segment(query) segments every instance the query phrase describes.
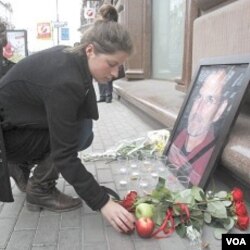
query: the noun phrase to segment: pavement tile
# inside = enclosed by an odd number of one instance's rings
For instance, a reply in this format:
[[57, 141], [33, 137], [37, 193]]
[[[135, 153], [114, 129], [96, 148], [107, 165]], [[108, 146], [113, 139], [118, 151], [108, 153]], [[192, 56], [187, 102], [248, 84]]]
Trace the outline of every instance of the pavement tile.
[[[150, 250], [155, 249], [153, 250], [158, 250], [162, 249], [160, 248], [158, 240], [151, 239], [147, 239], [143, 241], [135, 241], [135, 245], [136, 249]], [[174, 248], [177, 249], [179, 248]], [[168, 248], [169, 250], [169, 247]]]
[[17, 186], [16, 185], [15, 183], [13, 186], [12, 184], [12, 193], [14, 197], [19, 196], [25, 197], [25, 193], [19, 190]]
[[58, 250], [80, 250], [81, 248], [81, 229], [79, 228], [68, 228], [60, 231], [59, 236], [59, 246]]
[[96, 169], [110, 169], [110, 165], [107, 163], [108, 161], [103, 160], [105, 161], [96, 161], [95, 163]]
[[25, 196], [15, 196], [14, 198], [14, 202], [9, 203], [5, 203], [2, 209], [0, 214], [0, 218], [11, 217], [17, 217], [21, 210], [24, 204], [25, 198]]
[[83, 200], [83, 202], [82, 211], [81, 209], [83, 216], [86, 214], [96, 214], [99, 212], [92, 210]]
[[[178, 233], [174, 233], [165, 239], [155, 240], [159, 242], [158, 243], [160, 247], [160, 249], [173, 249], [180, 250], [178, 249], [188, 250], [187, 245], [188, 247], [189, 241], [186, 239], [181, 239], [179, 235], [176, 234]], [[212, 249], [214, 248], [210, 249], [211, 250], [214, 250]], [[188, 249], [191, 250], [193, 249]], [[194, 248], [193, 250], [195, 250]]]
[[92, 148], [94, 152], [100, 151], [101, 153], [103, 149], [103, 145], [101, 143], [99, 144], [95, 144]]
[[56, 185], [58, 189], [62, 192], [64, 192], [64, 190], [65, 182], [63, 178], [59, 178], [57, 181], [57, 185]]
[[[113, 229], [111, 226], [107, 226], [106, 229], [107, 234], [108, 244], [110, 250], [119, 250], [117, 249], [126, 250], [134, 250], [135, 248], [134, 242], [131, 239], [131, 235], [121, 234]], [[153, 248], [149, 249], [151, 250], [155, 249]]]
[[86, 167], [86, 168], [92, 175], [96, 177], [96, 168], [95, 163], [87, 163], [85, 167]]
[[56, 245], [58, 242], [58, 235], [59, 231], [60, 223], [61, 216], [55, 215], [50, 215], [46, 216], [42, 216], [40, 217], [36, 233], [34, 240], [34, 244], [52, 245]]
[[5, 249], [5, 248], [7, 245], [13, 231], [16, 221], [16, 219], [14, 218], [0, 218], [0, 249]]
[[50, 246], [46, 245], [48, 246], [34, 246], [30, 249], [33, 250], [58, 250], [57, 246]]
[[73, 211], [65, 212], [61, 214], [61, 229], [66, 228], [70, 228], [68, 227], [74, 228], [72, 227], [79, 228], [81, 227], [81, 208], [78, 209]]
[[99, 169], [97, 170], [98, 182], [101, 183], [112, 182], [113, 180], [112, 173], [110, 169]]
[[109, 249], [106, 243], [93, 243], [91, 244], [84, 244], [83, 249], [86, 250], [107, 250]]
[[21, 212], [18, 218], [17, 222], [15, 226], [15, 230], [30, 229], [36, 229], [37, 227], [40, 215], [40, 213], [38, 212], [32, 212], [28, 210], [24, 207], [21, 211]]
[[14, 231], [11, 236], [8, 246], [6, 249], [7, 250], [26, 250], [30, 249], [35, 232], [35, 230], [22, 230], [18, 231]]
[[[116, 192], [117, 192], [117, 190], [114, 184], [114, 182], [106, 182], [105, 185], [106, 187], [110, 188]], [[102, 185], [104, 184], [102, 183], [101, 183]]]
[[102, 217], [100, 213], [95, 213], [97, 214], [85, 214], [82, 220], [83, 238], [83, 244], [91, 243], [96, 242], [105, 242], [106, 240], [105, 234], [104, 231], [104, 225]]
[[65, 185], [64, 189], [64, 193], [70, 196], [75, 197], [79, 197], [74, 188], [72, 187], [74, 186], [69, 185]]

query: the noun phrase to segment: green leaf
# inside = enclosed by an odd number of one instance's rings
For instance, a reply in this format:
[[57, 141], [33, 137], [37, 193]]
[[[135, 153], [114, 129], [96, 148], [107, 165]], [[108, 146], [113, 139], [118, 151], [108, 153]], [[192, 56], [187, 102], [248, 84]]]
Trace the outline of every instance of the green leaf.
[[223, 203], [224, 202], [218, 201], [212, 201], [214, 202], [209, 202], [207, 206], [207, 212], [211, 214], [213, 217], [218, 218], [222, 218], [220, 219], [227, 218], [227, 211]]
[[149, 196], [146, 196], [138, 198], [136, 202], [135, 201], [135, 206], [141, 203], [148, 203], [152, 204], [152, 198]]
[[203, 219], [199, 219], [195, 218], [197, 219], [191, 218], [191, 223], [196, 230], [201, 231], [202, 227], [203, 227], [204, 223]]
[[193, 186], [191, 190], [192, 192], [192, 194], [195, 200], [199, 201], [203, 201], [205, 198], [204, 191], [200, 188], [196, 186]]
[[232, 205], [232, 201], [226, 200], [224, 201], [222, 201], [225, 207], [228, 207]]
[[228, 230], [227, 230], [223, 228], [215, 228], [214, 233], [214, 237], [217, 239], [221, 240], [222, 238], [222, 234], [224, 234], [228, 233]]
[[182, 224], [180, 224], [176, 227], [176, 231], [179, 236], [183, 238], [186, 236], [186, 226], [185, 225], [181, 223]]
[[230, 230], [234, 227], [235, 223], [233, 218], [230, 217], [226, 219], [223, 223], [224, 228], [229, 231]]
[[176, 216], [179, 216], [180, 214], [180, 207], [178, 206], [173, 206], [173, 211]]
[[166, 214], [166, 209], [167, 209], [165, 205], [163, 204], [157, 204], [159, 205], [155, 206], [153, 217], [153, 219], [152, 217], [153, 221], [157, 224], [156, 225], [160, 226], [162, 224]]
[[200, 210], [192, 210], [191, 208], [190, 212], [191, 216], [198, 217], [203, 217], [203, 212]]
[[177, 226], [182, 223], [182, 222], [179, 216], [177, 216], [173, 219], [175, 219], [175, 226]]
[[200, 192], [200, 196], [203, 198], [201, 199], [205, 201], [206, 200], [206, 196], [203, 190], [201, 191]]
[[165, 179], [160, 177], [159, 176], [159, 180], [157, 185], [155, 189], [152, 191], [151, 196], [153, 199], [157, 199], [158, 201], [171, 200], [172, 200], [172, 198], [171, 191], [165, 187]]
[[160, 177], [159, 176], [158, 182], [156, 186], [156, 190], [159, 190], [165, 187], [165, 182], [166, 182], [164, 178]]
[[160, 201], [164, 201], [165, 199], [169, 199], [167, 200], [171, 199], [171, 194], [169, 190], [164, 187], [163, 188], [154, 190], [152, 191], [151, 195], [153, 199], [156, 199]]
[[210, 214], [205, 212], [204, 215], [204, 220], [207, 224], [211, 223], [212, 217]]
[[190, 205], [188, 206], [193, 206], [195, 203], [195, 201], [191, 191], [191, 189], [186, 189], [180, 192], [175, 195], [174, 199], [177, 204], [177, 202], [180, 203], [185, 203]]

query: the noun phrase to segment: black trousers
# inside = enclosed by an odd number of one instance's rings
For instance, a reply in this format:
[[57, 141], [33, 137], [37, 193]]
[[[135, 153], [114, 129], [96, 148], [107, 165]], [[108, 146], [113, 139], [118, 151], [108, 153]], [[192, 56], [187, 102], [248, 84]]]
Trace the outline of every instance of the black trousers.
[[[33, 179], [37, 184], [42, 185], [46, 185], [50, 182], [58, 179], [59, 174], [52, 161], [50, 155], [50, 138], [48, 129], [39, 129], [21, 128], [4, 131], [5, 146], [6, 150], [6, 154], [8, 162], [18, 164], [24, 164], [28, 167], [31, 168], [36, 165], [36, 166], [33, 172]], [[92, 121], [91, 119], [85, 119], [82, 123], [82, 131], [79, 137], [79, 146], [78, 151], [83, 150], [90, 146], [93, 140]]]

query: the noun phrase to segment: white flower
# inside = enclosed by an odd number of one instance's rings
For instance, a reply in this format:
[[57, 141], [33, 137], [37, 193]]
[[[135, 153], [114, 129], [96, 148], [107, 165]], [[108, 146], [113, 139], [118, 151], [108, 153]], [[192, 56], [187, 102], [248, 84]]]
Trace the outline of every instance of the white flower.
[[191, 241], [195, 241], [201, 239], [201, 233], [197, 230], [191, 225], [189, 226], [187, 226], [187, 236]]

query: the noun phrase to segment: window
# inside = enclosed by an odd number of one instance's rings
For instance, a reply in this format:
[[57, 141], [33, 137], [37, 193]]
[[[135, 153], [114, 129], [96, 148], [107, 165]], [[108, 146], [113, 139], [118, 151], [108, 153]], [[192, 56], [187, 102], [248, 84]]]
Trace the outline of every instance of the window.
[[171, 0], [167, 1], [163, 0], [156, 0], [158, 1], [153, 1], [152, 24], [152, 78], [159, 79], [172, 80], [176, 78], [181, 76], [182, 72], [183, 49], [184, 45], [184, 34], [185, 12], [185, 0]]

